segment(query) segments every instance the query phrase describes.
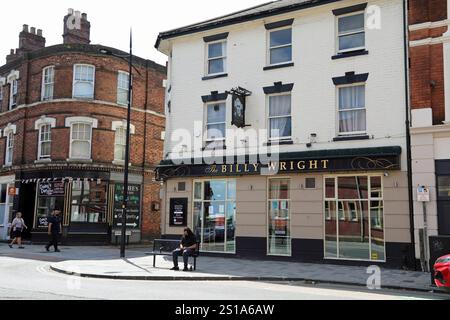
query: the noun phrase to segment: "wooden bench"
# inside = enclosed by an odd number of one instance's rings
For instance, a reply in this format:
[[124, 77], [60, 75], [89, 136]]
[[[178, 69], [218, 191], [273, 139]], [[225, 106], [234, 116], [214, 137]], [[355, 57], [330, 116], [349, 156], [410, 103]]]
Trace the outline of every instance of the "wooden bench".
[[[173, 251], [180, 247], [180, 240], [156, 239], [155, 239], [153, 243], [153, 250], [150, 252], [146, 252], [145, 254], [150, 256], [151, 254], [153, 257], [153, 267], [156, 268], [156, 256], [168, 256], [173, 257]], [[196, 265], [197, 265], [196, 261], [200, 254], [200, 243], [198, 240], [196, 250], [190, 255], [194, 260], [194, 264], [193, 269], [191, 265], [190, 271], [196, 270]]]

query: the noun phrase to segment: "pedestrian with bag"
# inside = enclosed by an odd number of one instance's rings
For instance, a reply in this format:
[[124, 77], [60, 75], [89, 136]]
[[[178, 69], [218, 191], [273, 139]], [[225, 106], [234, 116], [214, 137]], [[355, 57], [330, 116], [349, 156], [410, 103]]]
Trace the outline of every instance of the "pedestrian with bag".
[[55, 252], [61, 252], [58, 248], [58, 240], [60, 234], [62, 234], [62, 220], [60, 216], [61, 211], [55, 210], [54, 210], [51, 215], [48, 219], [48, 234], [50, 238], [50, 241], [45, 247], [47, 251], [51, 251], [48, 249], [52, 246], [54, 246]]
[[22, 245], [22, 233], [24, 229], [28, 229], [22, 217], [22, 213], [17, 211], [16, 215], [11, 224], [11, 235], [12, 241], [9, 245], [10, 248], [13, 248], [13, 245], [17, 242], [18, 246], [19, 244], [19, 249], [25, 249]]

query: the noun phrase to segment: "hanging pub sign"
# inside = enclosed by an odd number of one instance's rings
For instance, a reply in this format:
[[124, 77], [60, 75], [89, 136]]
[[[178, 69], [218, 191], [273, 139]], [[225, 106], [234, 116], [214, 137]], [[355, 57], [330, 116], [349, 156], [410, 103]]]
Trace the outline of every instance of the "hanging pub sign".
[[40, 183], [39, 186], [39, 196], [46, 197], [62, 197], [65, 195], [64, 182], [60, 181], [61, 182], [48, 182]]
[[231, 90], [232, 98], [232, 125], [234, 125], [238, 128], [242, 128], [246, 127], [245, 115], [246, 111], [246, 97], [251, 95], [251, 92], [245, 89], [238, 87], [238, 88]]
[[188, 198], [174, 198], [170, 199], [170, 226], [173, 227], [186, 227], [187, 225], [187, 216]]

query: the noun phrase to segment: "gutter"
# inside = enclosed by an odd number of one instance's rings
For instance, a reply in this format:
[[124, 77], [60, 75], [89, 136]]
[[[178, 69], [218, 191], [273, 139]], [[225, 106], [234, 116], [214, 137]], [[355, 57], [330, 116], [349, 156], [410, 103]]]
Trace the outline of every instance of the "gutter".
[[414, 266], [414, 270], [417, 270], [415, 251], [416, 250], [415, 235], [414, 207], [413, 186], [412, 161], [411, 138], [411, 115], [410, 110], [409, 65], [409, 50], [408, 21], [407, 0], [403, 0], [403, 11], [404, 33], [404, 55], [405, 77], [405, 111], [406, 119], [405, 123], [406, 129], [407, 166], [408, 186], [409, 209], [410, 223], [410, 233], [412, 249], [410, 251], [410, 258]]
[[[270, 9], [264, 11], [240, 16], [226, 20], [213, 21], [221, 18], [210, 19], [214, 22], [207, 23], [209, 20], [192, 25], [160, 33], [155, 44], [155, 48], [159, 51], [159, 48], [161, 41], [181, 36], [219, 28], [232, 25], [256, 20], [264, 18], [282, 14], [328, 4], [343, 0], [310, 0], [305, 2], [297, 3], [278, 8]], [[236, 14], [231, 12], [230, 16]], [[269, 1], [266, 5], [271, 3]]]

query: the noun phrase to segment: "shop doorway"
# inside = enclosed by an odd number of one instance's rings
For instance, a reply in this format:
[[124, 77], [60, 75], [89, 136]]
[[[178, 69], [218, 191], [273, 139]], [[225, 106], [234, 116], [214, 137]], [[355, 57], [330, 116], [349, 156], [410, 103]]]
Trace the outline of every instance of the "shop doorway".
[[25, 222], [29, 229], [24, 230], [23, 235], [23, 239], [27, 240], [31, 240], [31, 232], [33, 228], [34, 222], [35, 203], [36, 195], [36, 184], [22, 184], [20, 190], [19, 205], [19, 209], [18, 211], [22, 212], [23, 218]]

